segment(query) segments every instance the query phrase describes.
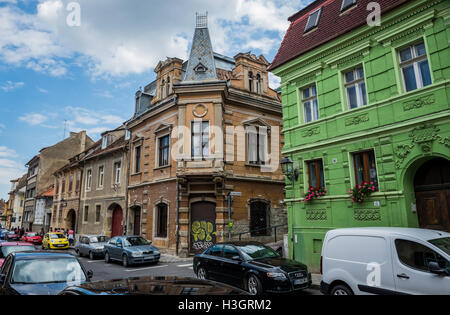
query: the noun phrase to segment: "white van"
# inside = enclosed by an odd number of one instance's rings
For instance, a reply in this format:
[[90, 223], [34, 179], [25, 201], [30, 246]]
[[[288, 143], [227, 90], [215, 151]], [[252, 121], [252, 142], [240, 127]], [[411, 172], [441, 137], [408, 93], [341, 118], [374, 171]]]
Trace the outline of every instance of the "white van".
[[324, 240], [321, 261], [321, 271], [322, 275], [321, 290], [323, 294], [339, 295], [382, 294], [450, 295], [450, 233], [421, 229], [399, 228], [353, 228], [351, 229], [339, 229], [328, 232]]

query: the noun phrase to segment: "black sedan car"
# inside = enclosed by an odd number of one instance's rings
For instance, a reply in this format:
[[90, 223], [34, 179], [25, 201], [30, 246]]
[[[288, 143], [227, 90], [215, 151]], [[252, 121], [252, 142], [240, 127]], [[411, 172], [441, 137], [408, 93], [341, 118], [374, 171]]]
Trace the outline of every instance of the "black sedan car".
[[227, 295], [248, 295], [248, 293], [239, 289], [226, 285], [214, 282], [188, 278], [166, 277], [137, 277], [133, 278], [102, 281], [86, 283], [76, 286], [69, 287], [60, 293], [60, 295], [202, 295], [216, 295], [220, 296]]
[[36, 252], [16, 252], [8, 255], [0, 271], [0, 295], [56, 295], [69, 286], [78, 285], [89, 281], [92, 277], [92, 271], [86, 272], [83, 267], [73, 255], [64, 253], [42, 252], [34, 251]]
[[194, 271], [199, 279], [209, 279], [229, 284], [245, 290], [254, 295], [259, 295], [265, 293], [286, 293], [309, 288], [312, 284], [311, 275], [308, 271], [307, 266], [292, 260], [282, 258], [279, 254], [272, 249], [262, 244], [255, 242], [232, 242], [214, 245], [201, 254], [195, 256], [193, 264]]

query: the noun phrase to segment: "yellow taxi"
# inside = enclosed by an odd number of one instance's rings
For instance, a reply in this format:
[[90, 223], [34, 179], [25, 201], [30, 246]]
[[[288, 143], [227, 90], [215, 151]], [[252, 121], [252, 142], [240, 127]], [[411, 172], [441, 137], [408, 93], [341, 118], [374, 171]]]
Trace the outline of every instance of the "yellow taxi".
[[62, 233], [58, 232], [53, 232], [51, 233], [47, 233], [44, 237], [42, 243], [42, 248], [45, 249], [51, 249], [49, 250], [56, 249], [68, 249], [69, 247], [69, 241], [66, 236]]

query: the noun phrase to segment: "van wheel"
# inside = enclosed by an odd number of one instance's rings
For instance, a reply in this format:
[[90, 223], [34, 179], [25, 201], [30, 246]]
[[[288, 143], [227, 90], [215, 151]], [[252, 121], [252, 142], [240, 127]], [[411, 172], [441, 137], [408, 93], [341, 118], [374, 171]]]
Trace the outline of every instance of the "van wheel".
[[348, 286], [344, 285], [337, 285], [333, 287], [331, 291], [331, 295], [354, 295], [352, 291]]

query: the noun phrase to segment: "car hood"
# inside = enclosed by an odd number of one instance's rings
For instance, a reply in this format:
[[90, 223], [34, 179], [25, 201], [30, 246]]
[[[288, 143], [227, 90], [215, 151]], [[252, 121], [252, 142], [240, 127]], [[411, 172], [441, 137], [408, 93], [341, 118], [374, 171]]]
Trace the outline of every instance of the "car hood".
[[21, 295], [57, 295], [67, 287], [70, 286], [78, 285], [81, 283], [77, 282], [78, 283], [61, 283], [39, 284], [12, 284], [11, 287], [13, 289]]
[[274, 268], [278, 268], [288, 273], [301, 270], [303, 271], [307, 271], [307, 266], [303, 264], [289, 259], [279, 258], [267, 258], [265, 259], [261, 259], [257, 260], [249, 261], [249, 264], [264, 268], [270, 269]]
[[132, 252], [141, 252], [156, 251], [157, 249], [157, 248], [151, 245], [141, 245], [143, 246], [139, 246], [125, 247], [125, 250]]

